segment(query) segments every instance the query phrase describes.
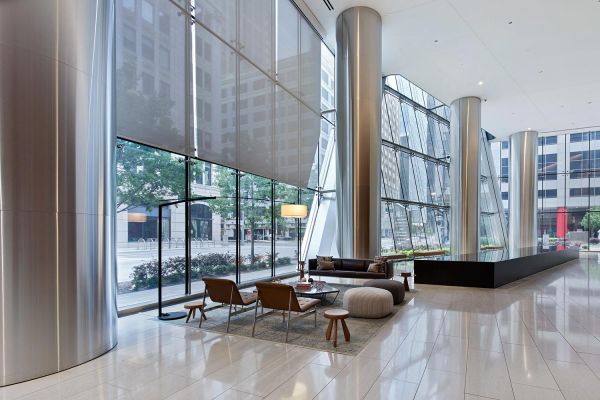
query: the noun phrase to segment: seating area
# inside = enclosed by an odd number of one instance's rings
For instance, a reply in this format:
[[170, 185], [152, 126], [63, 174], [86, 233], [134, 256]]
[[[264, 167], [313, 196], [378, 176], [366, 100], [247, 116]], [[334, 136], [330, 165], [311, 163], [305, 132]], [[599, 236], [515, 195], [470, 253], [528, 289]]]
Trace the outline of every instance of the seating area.
[[[337, 321], [341, 322], [346, 343], [350, 342], [350, 333], [345, 318], [358, 318], [372, 320], [385, 318], [393, 313], [394, 306], [401, 304], [405, 298], [404, 284], [398, 281], [382, 279], [372, 279], [365, 282], [363, 286], [353, 286], [344, 290], [339, 302], [335, 302], [342, 290], [323, 281], [281, 283], [277, 282], [257, 282], [254, 292], [240, 291], [234, 281], [222, 278], [204, 277], [205, 289], [202, 300], [185, 304], [184, 308], [189, 311], [185, 323], [196, 318], [196, 312], [199, 311], [199, 327], [203, 328], [203, 321], [210, 321], [217, 309], [225, 309], [227, 313], [225, 332], [229, 333], [233, 318], [246, 313], [246, 317], [238, 317], [240, 321], [248, 321], [247, 312], [253, 310], [251, 337], [255, 337], [262, 328], [262, 321], [280, 318], [285, 327], [285, 340], [287, 344], [290, 330], [294, 330], [295, 321], [308, 316], [313, 316], [314, 320], [313, 325], [316, 330], [319, 314], [329, 321], [325, 335], [320, 336], [329, 342], [334, 331], [333, 347], [337, 349]], [[354, 263], [347, 259], [344, 264], [351, 267], [371, 264], [370, 260], [358, 260]], [[341, 260], [336, 265], [343, 265]], [[319, 308], [324, 308], [320, 314]], [[328, 301], [327, 295], [332, 296]], [[374, 273], [368, 273], [370, 277]]]

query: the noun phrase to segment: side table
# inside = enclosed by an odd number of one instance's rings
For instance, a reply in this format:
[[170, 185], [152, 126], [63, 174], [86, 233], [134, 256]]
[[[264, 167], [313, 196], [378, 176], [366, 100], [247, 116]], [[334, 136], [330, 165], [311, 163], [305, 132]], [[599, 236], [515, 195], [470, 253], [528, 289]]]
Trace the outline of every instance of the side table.
[[204, 312], [204, 308], [205, 306], [203, 302], [204, 301], [198, 301], [196, 302], [188, 303], [184, 304], [184, 309], [190, 310], [188, 312], [188, 314], [186, 320], [187, 324], [190, 319], [190, 317], [195, 318], [196, 312], [196, 310], [200, 310], [201, 316], [205, 321], [207, 318]]
[[410, 286], [409, 288], [408, 278], [412, 276], [412, 273], [410, 272], [401, 272], [400, 276], [404, 278], [404, 287], [406, 292], [410, 292]]
[[349, 312], [345, 310], [341, 309], [333, 309], [327, 310], [324, 314], [325, 318], [329, 319], [330, 321], [326, 331], [326, 340], [331, 340], [332, 326], [333, 328], [333, 343], [334, 347], [337, 347], [337, 331], [338, 321], [342, 322], [341, 323], [342, 327], [344, 333], [345, 341], [350, 341], [350, 333], [348, 328], [344, 320], [349, 317]]

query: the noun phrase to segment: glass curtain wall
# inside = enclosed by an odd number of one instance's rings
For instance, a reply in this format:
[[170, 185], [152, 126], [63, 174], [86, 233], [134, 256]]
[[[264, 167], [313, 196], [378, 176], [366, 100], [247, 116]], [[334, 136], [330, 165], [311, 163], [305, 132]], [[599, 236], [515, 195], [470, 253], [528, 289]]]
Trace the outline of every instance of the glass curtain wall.
[[381, 223], [382, 235], [381, 250], [382, 254], [403, 253], [410, 257], [449, 249], [448, 222], [449, 202], [448, 149], [449, 123], [447, 119], [449, 112], [446, 106], [402, 77], [396, 75], [386, 77], [384, 81], [384, 92], [382, 104], [382, 219]]
[[495, 166], [488, 137], [494, 138], [483, 129], [480, 146], [481, 152], [481, 162], [480, 166], [481, 170], [480, 217], [480, 241], [481, 249], [495, 249], [506, 248], [508, 241], [508, 226], [500, 193], [500, 188], [495, 169]]
[[[156, 278], [158, 201], [185, 198], [185, 159], [189, 159], [189, 197], [216, 197], [192, 202], [189, 207], [190, 284], [192, 294], [202, 290], [201, 277], [208, 274], [230, 277], [239, 283], [250, 282], [253, 274], [264, 278], [295, 271], [299, 254], [302, 259], [315, 256], [318, 247], [335, 247], [335, 233], [327, 231], [336, 215], [335, 202], [320, 200], [335, 197], [335, 139], [332, 113], [324, 112], [334, 108], [335, 59], [316, 32], [290, 0], [194, 0], [117, 0], [116, 5], [117, 133], [121, 139], [118, 169], [127, 168], [135, 182], [122, 181], [120, 189], [131, 191], [120, 193], [123, 209], [119, 214], [119, 247], [117, 259], [120, 291], [118, 298], [119, 309], [156, 302]], [[163, 242], [171, 239], [171, 248], [164, 246], [166, 256], [177, 250], [177, 257], [183, 256], [182, 240], [185, 227], [184, 205], [163, 210]], [[307, 218], [301, 221], [281, 219], [278, 206], [292, 199], [284, 192], [302, 190], [294, 199], [313, 206]], [[129, 146], [154, 156], [129, 160]], [[244, 185], [254, 177], [256, 190], [245, 190]], [[165, 291], [165, 295], [186, 293], [182, 284], [180, 289]], [[179, 179], [168, 169], [164, 165], [173, 164], [179, 172]], [[151, 196], [135, 195], [135, 190], [143, 190]], [[168, 177], [169, 185], [156, 189]], [[301, 238], [298, 242], [298, 224]]]
[[[163, 275], [163, 300], [201, 293], [204, 288], [201, 277], [208, 276], [224, 277], [243, 284], [297, 273], [299, 253], [305, 261], [310, 252], [301, 253], [301, 247], [308, 248], [315, 230], [315, 220], [320, 214], [328, 215], [328, 203], [321, 211], [319, 198], [328, 194], [307, 188], [303, 189], [273, 180], [197, 159], [185, 157], [122, 139], [118, 139], [117, 160], [117, 264], [119, 288], [118, 307], [122, 309], [157, 302], [158, 224], [162, 222]], [[309, 217], [301, 220], [280, 217], [282, 204], [307, 204]], [[189, 195], [188, 221], [189, 233], [187, 239], [185, 234], [186, 216], [185, 204], [163, 207], [162, 221], [158, 221], [158, 205], [166, 202], [185, 199], [187, 184]], [[186, 293], [186, 239], [189, 245], [190, 293]], [[323, 242], [333, 245], [331, 237]], [[185, 163], [189, 165], [187, 180]]]
[[319, 133], [322, 97], [330, 95], [322, 86], [323, 59], [332, 57], [323, 45], [320, 37], [291, 0], [118, 0], [116, 6], [117, 129], [119, 136], [155, 147], [237, 169], [296, 186], [316, 189], [317, 181], [314, 167]]
[[[450, 209], [449, 182], [449, 111], [448, 107], [401, 76], [396, 75], [385, 77], [382, 105], [382, 193], [381, 250], [382, 254], [404, 253], [407, 257], [435, 255], [447, 252], [449, 248], [449, 213]], [[506, 225], [502, 220], [502, 208], [489, 149], [488, 134], [482, 130], [481, 135], [481, 249], [506, 247]]]
[[[559, 249], [567, 247], [578, 247], [583, 251], [600, 251], [600, 132], [594, 131], [542, 136], [538, 140], [538, 243], [546, 248]], [[509, 173], [509, 140], [493, 142], [492, 149], [501, 188], [504, 208], [508, 211]]]

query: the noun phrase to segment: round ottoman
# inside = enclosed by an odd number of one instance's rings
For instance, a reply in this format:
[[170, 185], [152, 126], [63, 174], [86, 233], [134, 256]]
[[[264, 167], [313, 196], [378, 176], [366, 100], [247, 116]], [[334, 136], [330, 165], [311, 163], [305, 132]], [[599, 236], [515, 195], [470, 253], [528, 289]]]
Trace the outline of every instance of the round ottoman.
[[405, 289], [403, 283], [398, 281], [382, 279], [373, 279], [375, 280], [370, 280], [363, 284], [364, 287], [372, 287], [377, 288], [384, 289], [391, 293], [393, 297], [393, 301], [395, 305], [400, 303], [404, 300], [405, 294]]
[[344, 295], [343, 302], [343, 307], [349, 312], [351, 317], [362, 318], [381, 318], [386, 316], [392, 312], [394, 303], [392, 294], [386, 290], [372, 287], [361, 287], [347, 290]]

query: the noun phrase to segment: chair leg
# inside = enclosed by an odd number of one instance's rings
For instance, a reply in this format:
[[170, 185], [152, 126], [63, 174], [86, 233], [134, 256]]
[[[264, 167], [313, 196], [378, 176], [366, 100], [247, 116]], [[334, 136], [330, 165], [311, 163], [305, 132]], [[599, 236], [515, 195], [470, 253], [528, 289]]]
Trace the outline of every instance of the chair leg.
[[230, 304], [229, 309], [228, 319], [227, 328], [227, 334], [229, 331], [230, 323], [232, 308], [232, 304]]
[[196, 308], [194, 308], [192, 314], [192, 318], [195, 318], [196, 312]]
[[253, 338], [255, 334], [255, 330], [257, 318], [258, 302], [258, 298], [257, 300], [255, 310], [253, 326], [252, 331], [252, 336]]
[[190, 309], [187, 316], [185, 323], [188, 323], [190, 318], [192, 314], [192, 309]]
[[199, 328], [201, 328], [203, 319], [202, 316], [204, 316], [204, 319], [207, 319], [204, 313], [204, 308], [206, 304], [206, 299], [207, 291], [205, 286], [204, 294], [202, 302], [203, 309], [202, 307], [201, 312], [201, 316], [199, 324]]
[[285, 341], [287, 344], [288, 338], [290, 325], [291, 315], [291, 309], [289, 309], [288, 312], [288, 317], [286, 329], [286, 337]]
[[316, 329], [317, 325], [317, 308], [315, 305], [314, 312], [314, 326]]

